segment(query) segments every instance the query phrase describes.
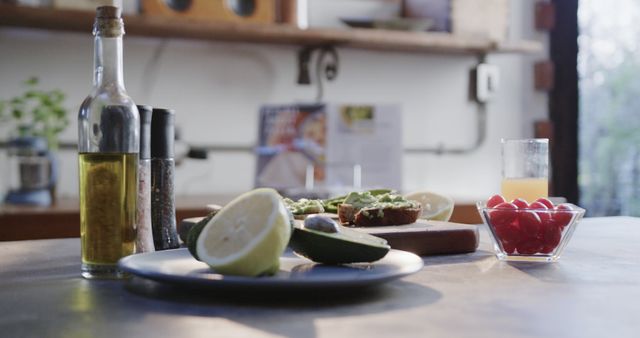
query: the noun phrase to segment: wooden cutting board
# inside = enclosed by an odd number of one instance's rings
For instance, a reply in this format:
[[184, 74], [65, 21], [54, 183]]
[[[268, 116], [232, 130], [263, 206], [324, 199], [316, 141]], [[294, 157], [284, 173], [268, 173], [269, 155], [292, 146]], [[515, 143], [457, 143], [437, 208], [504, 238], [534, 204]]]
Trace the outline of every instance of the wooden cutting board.
[[[415, 223], [406, 225], [393, 226], [353, 228], [386, 239], [389, 244], [393, 249], [397, 249], [412, 252], [421, 256], [468, 253], [476, 251], [479, 243], [479, 234], [477, 225], [471, 225], [446, 222], [419, 220]], [[189, 229], [203, 218], [201, 217], [183, 219], [178, 226], [178, 232], [183, 240], [185, 239]]]
[[394, 226], [376, 227], [356, 228], [367, 233], [386, 239], [389, 244], [392, 248], [411, 252], [423, 256], [447, 254], [455, 254], [475, 252], [479, 243], [479, 233], [477, 225], [471, 225], [446, 222], [419, 220], [413, 224]]

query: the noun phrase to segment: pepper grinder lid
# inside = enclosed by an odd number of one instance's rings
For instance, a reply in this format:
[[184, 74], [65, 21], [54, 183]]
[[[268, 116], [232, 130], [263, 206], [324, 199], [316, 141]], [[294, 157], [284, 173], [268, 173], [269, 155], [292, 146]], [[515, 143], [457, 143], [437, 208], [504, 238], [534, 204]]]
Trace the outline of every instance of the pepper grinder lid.
[[146, 159], [150, 159], [151, 155], [151, 129], [152, 111], [152, 107], [147, 105], [137, 105], [139, 113], [140, 119], [140, 151], [139, 158], [142, 160]]
[[152, 110], [151, 127], [151, 158], [174, 158], [174, 125], [175, 115], [174, 111], [170, 109], [155, 108]]

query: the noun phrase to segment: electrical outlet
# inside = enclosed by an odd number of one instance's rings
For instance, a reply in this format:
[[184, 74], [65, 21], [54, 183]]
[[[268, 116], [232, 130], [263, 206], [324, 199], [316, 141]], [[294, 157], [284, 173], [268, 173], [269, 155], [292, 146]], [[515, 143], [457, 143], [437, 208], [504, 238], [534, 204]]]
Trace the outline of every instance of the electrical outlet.
[[485, 63], [480, 63], [473, 73], [475, 78], [471, 80], [475, 83], [475, 100], [482, 103], [489, 101], [495, 95], [499, 88], [500, 76], [499, 68], [497, 66]]

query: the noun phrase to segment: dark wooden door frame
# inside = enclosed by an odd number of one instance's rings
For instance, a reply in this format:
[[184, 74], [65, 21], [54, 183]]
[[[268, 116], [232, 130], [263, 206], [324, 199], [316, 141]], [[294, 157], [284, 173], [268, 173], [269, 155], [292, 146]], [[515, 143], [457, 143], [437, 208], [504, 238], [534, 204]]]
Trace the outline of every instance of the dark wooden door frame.
[[578, 123], [579, 103], [577, 62], [578, 52], [578, 0], [552, 0], [556, 8], [556, 24], [550, 35], [550, 56], [555, 66], [554, 74], [555, 84], [549, 96], [549, 117], [554, 127], [551, 148], [551, 189], [554, 196], [566, 197], [569, 202], [577, 203], [579, 199], [578, 176]]

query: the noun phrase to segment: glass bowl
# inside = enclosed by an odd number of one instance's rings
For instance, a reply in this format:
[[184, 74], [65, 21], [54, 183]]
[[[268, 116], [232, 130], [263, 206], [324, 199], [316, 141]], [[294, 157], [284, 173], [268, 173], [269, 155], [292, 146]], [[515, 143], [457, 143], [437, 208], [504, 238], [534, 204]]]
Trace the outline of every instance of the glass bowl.
[[484, 223], [488, 228], [490, 233], [497, 258], [504, 261], [553, 262], [558, 260], [576, 228], [577, 223], [583, 218], [585, 210], [572, 204], [563, 204], [566, 206], [570, 206], [571, 210], [521, 208], [517, 209], [488, 208], [484, 202], [477, 202], [477, 208]]

